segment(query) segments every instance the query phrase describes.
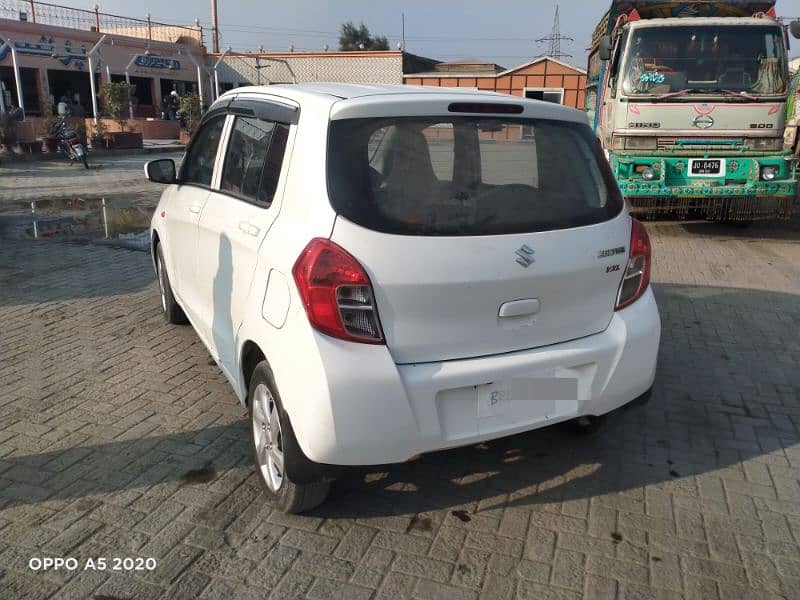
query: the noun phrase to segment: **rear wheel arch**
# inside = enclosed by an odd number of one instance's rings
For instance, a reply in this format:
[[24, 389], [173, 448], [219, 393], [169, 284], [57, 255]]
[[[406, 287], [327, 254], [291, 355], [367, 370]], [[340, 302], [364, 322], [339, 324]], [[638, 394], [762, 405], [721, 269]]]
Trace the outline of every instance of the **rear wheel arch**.
[[158, 232], [154, 229], [152, 233], [151, 240], [151, 258], [153, 263], [154, 269], [156, 265], [156, 254], [157, 248], [160, 243], [160, 238]]
[[314, 462], [308, 458], [297, 439], [291, 424], [291, 418], [285, 408], [275, 376], [269, 361], [257, 343], [248, 339], [242, 346], [240, 374], [243, 379], [244, 404], [249, 408], [252, 379], [257, 367], [261, 364], [265, 364], [268, 382], [288, 423], [289, 427], [284, 431], [285, 441], [290, 452], [287, 458], [286, 469], [292, 480], [301, 484], [315, 482], [329, 479], [335, 470]]
[[269, 363], [264, 353], [258, 345], [258, 344], [251, 340], [247, 340], [243, 345], [240, 355], [240, 376], [242, 377], [244, 398], [245, 406], [248, 403], [249, 391], [251, 379], [257, 365], [263, 361]]

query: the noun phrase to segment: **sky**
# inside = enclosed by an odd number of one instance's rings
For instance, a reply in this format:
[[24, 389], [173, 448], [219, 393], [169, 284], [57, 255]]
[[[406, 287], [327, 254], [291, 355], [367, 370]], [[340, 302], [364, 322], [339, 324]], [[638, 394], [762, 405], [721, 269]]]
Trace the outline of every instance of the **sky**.
[[[405, 14], [405, 47], [409, 52], [444, 61], [478, 57], [510, 68], [547, 52], [548, 44], [535, 41], [551, 34], [556, 4], [559, 5], [561, 34], [574, 40], [562, 40], [561, 52], [573, 55], [562, 59], [585, 68], [588, 42], [595, 24], [611, 2], [604, 0], [400, 0], [217, 0], [222, 48], [231, 47], [235, 51], [257, 50], [261, 44], [265, 50], [287, 51], [292, 43], [296, 50], [322, 50], [326, 44], [333, 50], [338, 48], [338, 34], [341, 24], [347, 21], [365, 24], [374, 35], [386, 35], [393, 49], [402, 39], [402, 15]], [[149, 12], [154, 20], [178, 24], [192, 24], [197, 17], [206, 29], [210, 31], [210, 0], [97, 0], [103, 12], [142, 18]], [[778, 0], [778, 15], [800, 18], [800, 0]], [[51, 0], [55, 3], [80, 8], [90, 8], [92, 0]], [[800, 56], [800, 40], [794, 40], [791, 56]], [[207, 34], [206, 43], [210, 48], [210, 38]]]

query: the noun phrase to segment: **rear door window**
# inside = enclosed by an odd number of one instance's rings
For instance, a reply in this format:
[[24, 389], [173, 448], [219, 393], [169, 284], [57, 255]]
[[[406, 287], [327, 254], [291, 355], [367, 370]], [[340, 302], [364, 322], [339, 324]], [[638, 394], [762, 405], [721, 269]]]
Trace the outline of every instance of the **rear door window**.
[[268, 207], [272, 201], [277, 187], [288, 135], [288, 125], [254, 118], [236, 116], [228, 145], [220, 185], [221, 190], [264, 207]]
[[331, 123], [328, 156], [328, 177], [330, 200], [338, 213], [356, 223], [382, 232], [415, 235], [494, 235], [543, 231], [594, 224], [610, 219], [622, 210], [622, 199], [609, 168], [588, 126], [563, 121], [477, 117], [401, 118], [342, 119]]

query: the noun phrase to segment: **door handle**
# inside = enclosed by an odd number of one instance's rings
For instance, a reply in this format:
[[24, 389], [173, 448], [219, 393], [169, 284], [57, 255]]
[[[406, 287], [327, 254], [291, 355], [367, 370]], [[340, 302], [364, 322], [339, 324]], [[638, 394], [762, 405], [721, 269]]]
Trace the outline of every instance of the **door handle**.
[[540, 310], [540, 303], [538, 299], [524, 299], [505, 303], [500, 306], [498, 314], [499, 318], [510, 318], [537, 314]]
[[259, 236], [260, 228], [252, 224], [242, 220], [239, 224], [239, 229], [244, 233], [251, 236], [255, 237]]
[[202, 206], [196, 205], [190, 205], [189, 209], [189, 213], [190, 212], [194, 214], [199, 214], [201, 211]]

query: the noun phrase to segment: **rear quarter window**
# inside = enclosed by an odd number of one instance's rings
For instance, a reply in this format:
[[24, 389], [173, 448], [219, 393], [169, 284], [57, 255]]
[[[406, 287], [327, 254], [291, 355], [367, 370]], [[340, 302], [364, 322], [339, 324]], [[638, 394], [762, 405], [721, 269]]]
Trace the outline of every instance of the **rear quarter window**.
[[341, 119], [330, 124], [327, 172], [330, 198], [336, 212], [357, 224], [382, 232], [413, 235], [495, 235], [543, 231], [594, 224], [615, 217], [624, 205], [615, 181], [590, 129], [584, 124], [547, 120], [516, 119], [505, 117], [463, 117], [399, 118]]

